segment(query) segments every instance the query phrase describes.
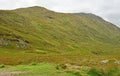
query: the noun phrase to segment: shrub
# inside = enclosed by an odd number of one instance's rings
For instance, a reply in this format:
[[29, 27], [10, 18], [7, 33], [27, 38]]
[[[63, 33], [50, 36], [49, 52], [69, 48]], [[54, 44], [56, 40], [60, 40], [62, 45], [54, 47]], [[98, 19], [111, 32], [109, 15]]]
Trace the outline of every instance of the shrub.
[[64, 64], [60, 64], [56, 66], [56, 69], [66, 69], [68, 67]]
[[106, 76], [120, 76], [120, 70], [116, 68], [112, 68], [114, 69], [110, 69], [106, 74]]
[[36, 65], [38, 64], [34, 62], [33, 62], [29, 65], [35, 66]]
[[112, 68], [112, 69], [104, 71], [96, 69], [92, 69], [87, 73], [91, 76], [120, 76], [120, 70], [116, 68]]
[[2, 64], [1, 63], [0, 68], [4, 68], [5, 66], [6, 65]]
[[101, 71], [98, 70], [94, 68], [92, 69], [87, 73], [91, 76], [102, 76]]
[[66, 72], [69, 73], [73, 75], [74, 76], [82, 76], [79, 72], [69, 71]]

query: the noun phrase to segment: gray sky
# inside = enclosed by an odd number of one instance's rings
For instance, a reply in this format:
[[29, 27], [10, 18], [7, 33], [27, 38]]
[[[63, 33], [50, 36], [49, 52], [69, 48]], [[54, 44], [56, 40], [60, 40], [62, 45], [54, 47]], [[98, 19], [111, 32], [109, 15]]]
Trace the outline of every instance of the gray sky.
[[79, 12], [92, 13], [98, 15], [104, 18], [104, 19], [109, 21], [119, 26], [120, 26], [120, 0], [0, 0], [0, 9], [14, 9], [23, 7], [36, 6], [40, 6], [45, 7], [51, 10], [59, 12], [70, 13], [76, 13], [74, 12], [81, 13]]

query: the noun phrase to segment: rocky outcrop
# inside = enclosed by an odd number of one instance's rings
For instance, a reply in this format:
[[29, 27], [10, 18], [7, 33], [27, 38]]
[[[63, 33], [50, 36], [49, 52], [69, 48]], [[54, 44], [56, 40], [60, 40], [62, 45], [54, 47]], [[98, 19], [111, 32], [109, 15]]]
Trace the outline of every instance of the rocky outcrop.
[[26, 49], [31, 47], [30, 46], [29, 41], [22, 39], [22, 37], [8, 34], [0, 34], [0, 47], [4, 47], [2, 46], [7, 47], [20, 48]]

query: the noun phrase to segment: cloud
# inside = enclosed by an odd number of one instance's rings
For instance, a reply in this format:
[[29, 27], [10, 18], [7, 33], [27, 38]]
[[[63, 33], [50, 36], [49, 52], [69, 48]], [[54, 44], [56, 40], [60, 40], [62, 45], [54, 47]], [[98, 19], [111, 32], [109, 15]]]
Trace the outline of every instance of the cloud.
[[13, 9], [23, 7], [28, 7], [32, 5], [33, 7], [36, 3], [35, 4], [35, 0], [0, 0], [0, 8], [3, 9]]
[[119, 11], [120, 5], [120, 0], [0, 0], [0, 9], [13, 9], [23, 7], [36, 6], [36, 5], [45, 7], [54, 11], [67, 13], [70, 12], [68, 13], [73, 13], [77, 12], [78, 13], [80, 12], [93, 13], [100, 16], [109, 21], [115, 24], [120, 26], [120, 9]]

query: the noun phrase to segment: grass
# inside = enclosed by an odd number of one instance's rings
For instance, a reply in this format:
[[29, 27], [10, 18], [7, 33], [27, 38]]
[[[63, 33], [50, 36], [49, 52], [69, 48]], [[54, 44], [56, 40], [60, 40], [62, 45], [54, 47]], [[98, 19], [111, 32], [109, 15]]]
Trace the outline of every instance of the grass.
[[[119, 66], [115, 64], [114, 65], [115, 60], [119, 60], [118, 61], [120, 60], [120, 55], [118, 54], [102, 54], [98, 55], [90, 54], [87, 55], [81, 52], [80, 54], [78, 53], [66, 53], [62, 54], [64, 53], [59, 54], [53, 53], [48, 53], [42, 54], [44, 53], [28, 52], [22, 51], [14, 52], [16, 51], [10, 52], [8, 51], [7, 53], [7, 50], [4, 50], [4, 52], [0, 51], [3, 53], [0, 53], [0, 64], [10, 65], [14, 65], [27, 64], [34, 62], [37, 63], [45, 62], [59, 64], [64, 64], [68, 63], [80, 65], [91, 66], [106, 67], [104, 68], [115, 67]], [[104, 60], [109, 60], [109, 64], [104, 64], [104, 66], [101, 62]]]
[[[115, 62], [114, 58], [115, 59], [119, 61], [120, 61], [120, 55], [118, 54], [97, 54], [99, 55], [89, 53], [87, 56], [84, 52], [64, 53], [56, 54], [58, 53], [41, 53], [31, 52], [19, 51], [17, 52], [13, 50], [14, 51], [8, 52], [11, 50], [5, 49], [0, 53], [0, 63], [2, 68], [0, 68], [2, 72], [3, 70], [14, 71], [19, 71], [26, 72], [25, 74], [21, 74], [21, 76], [41, 76], [39, 75], [46, 76], [79, 76], [86, 76], [86, 73], [89, 76], [119, 76], [119, 71], [120, 65], [113, 62]], [[67, 71], [64, 67], [63, 69], [65, 63], [66, 64], [71, 64], [75, 65], [82, 66], [84, 67], [78, 72], [76, 69], [70, 70], [68, 69]], [[109, 62], [107, 63], [102, 63], [102, 60], [109, 60]], [[61, 68], [59, 69], [56, 68], [59, 64]], [[91, 67], [91, 69], [86, 68], [86, 66], [89, 67]], [[8, 66], [10, 65], [15, 65], [13, 66]], [[61, 65], [62, 63], [62, 67]]]
[[55, 64], [45, 63], [39, 63], [41, 64], [33, 65], [23, 65], [13, 66], [9, 66], [6, 68], [3, 69], [7, 69], [9, 72], [9, 70], [14, 71], [18, 71], [25, 72], [25, 73], [18, 76], [79, 76], [73, 73], [67, 72], [65, 72], [65, 71], [61, 69], [62, 70], [58, 70], [55, 68]]
[[[14, 72], [20, 72], [22, 73], [17, 76], [118, 76], [120, 75], [120, 69], [118, 68], [111, 68], [108, 70], [104, 70], [96, 68], [91, 67], [91, 69], [86, 69], [85, 67], [80, 69], [75, 69], [77, 68], [70, 70], [71, 69], [67, 69], [70, 67], [58, 69], [55, 67], [58, 65], [51, 63], [36, 63], [36, 65], [30, 65], [32, 64], [27, 65], [23, 65], [11, 66], [7, 66], [3, 68], [0, 68], [0, 72], [5, 71], [3, 72], [7, 71], [5, 72], [9, 71]], [[14, 75], [16, 76], [18, 75]]]
[[119, 76], [120, 74], [120, 69], [116, 68], [109, 69], [108, 71], [104, 71], [93, 68], [94, 69], [92, 69], [87, 73], [91, 76]]

